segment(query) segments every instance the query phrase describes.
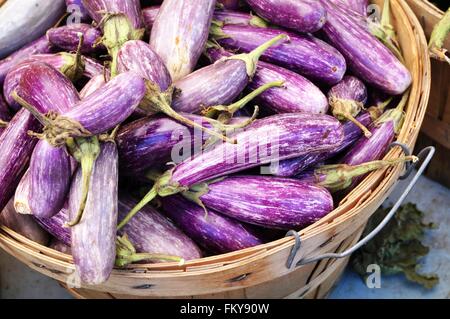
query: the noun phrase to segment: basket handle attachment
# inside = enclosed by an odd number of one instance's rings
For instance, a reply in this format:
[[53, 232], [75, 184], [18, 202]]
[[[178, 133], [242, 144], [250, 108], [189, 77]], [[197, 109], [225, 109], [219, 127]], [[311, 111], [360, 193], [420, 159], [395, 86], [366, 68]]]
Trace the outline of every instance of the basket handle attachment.
[[[420, 177], [424, 172], [433, 157], [435, 153], [435, 149], [432, 145], [423, 149], [418, 155], [420, 161], [413, 164], [407, 162], [405, 173], [398, 179], [402, 180], [406, 179], [417, 166], [417, 172], [408, 184], [400, 197], [381, 223], [367, 235], [352, 247], [341, 253], [329, 253], [308, 259], [300, 259], [295, 266], [296, 267], [312, 263], [331, 258], [339, 259], [347, 257], [363, 246], [378, 234], [382, 230], [395, 214]], [[295, 238], [295, 242], [286, 263], [286, 267], [290, 269], [297, 254], [301, 247], [301, 239], [299, 233], [291, 229], [286, 235], [287, 238], [291, 236]], [[388, 148], [392, 148], [396, 146], [400, 146], [406, 155], [411, 155], [412, 153], [408, 146], [398, 142], [394, 142]]]

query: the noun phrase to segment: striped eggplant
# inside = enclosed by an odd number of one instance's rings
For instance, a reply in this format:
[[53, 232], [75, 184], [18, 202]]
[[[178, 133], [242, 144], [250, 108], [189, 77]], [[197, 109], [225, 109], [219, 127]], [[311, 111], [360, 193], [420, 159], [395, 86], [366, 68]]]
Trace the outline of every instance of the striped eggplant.
[[[268, 27], [268, 23], [263, 19], [257, 16], [248, 13], [236, 11], [226, 10], [220, 10], [216, 9], [213, 15], [213, 19], [215, 23], [219, 22], [224, 24], [243, 25], [248, 25], [258, 27]], [[153, 6], [142, 9], [143, 20], [146, 30], [150, 32], [152, 28], [157, 16], [159, 12], [160, 6]]]
[[157, 17], [153, 25], [150, 38], [150, 44], [152, 48], [163, 60], [173, 80], [176, 81], [184, 77], [192, 72], [205, 48], [216, 2], [215, 0], [165, 0], [160, 9]]
[[0, 6], [0, 59], [2, 59], [10, 54], [42, 36], [51, 27], [63, 16], [65, 7], [64, 0], [8, 0]]
[[34, 148], [38, 141], [28, 135], [28, 130], [35, 131], [40, 129], [39, 123], [27, 110], [23, 109], [18, 112], [13, 118], [0, 137], [0, 210], [2, 210], [13, 195], [16, 187], [25, 171]]
[[108, 52], [111, 57], [111, 75], [114, 77], [117, 73], [117, 54], [122, 45], [129, 40], [134, 40], [141, 39], [144, 33], [141, 14], [140, 0], [82, 0], [82, 2], [92, 18], [102, 27], [103, 35], [101, 42]]
[[[115, 263], [116, 247], [116, 229], [118, 217], [118, 157], [116, 145], [110, 141], [101, 145], [101, 151], [94, 165], [89, 187], [89, 191], [82, 220], [71, 228], [71, 246], [77, 273], [84, 284], [101, 284], [108, 279]], [[82, 194], [82, 172], [79, 168], [74, 178], [69, 197], [69, 215], [72, 220], [76, 218], [78, 213]]]
[[316, 184], [326, 188], [332, 192], [342, 191], [344, 190], [349, 191], [348, 187], [352, 186], [355, 179], [368, 173], [377, 170], [388, 167], [393, 166], [410, 161], [417, 162], [418, 158], [414, 156], [407, 156], [392, 160], [381, 160], [373, 161], [353, 166], [345, 164], [326, 165], [304, 172], [296, 177], [303, 182]]
[[40, 218], [34, 217], [38, 224], [50, 234], [57, 239], [66, 245], [70, 247], [71, 243], [71, 229], [65, 226], [69, 221], [68, 203], [66, 203], [60, 212], [52, 217], [48, 218]]
[[[336, 49], [324, 42], [310, 35], [300, 35], [292, 33], [287, 33], [289, 37], [289, 41], [281, 43], [268, 49], [261, 57], [263, 61], [278, 65], [301, 74], [309, 79], [333, 85], [342, 80], [346, 70], [346, 62], [344, 58]], [[212, 26], [211, 30], [212, 36], [222, 46], [227, 49], [234, 50], [240, 50], [244, 52], [249, 52], [266, 41], [280, 34], [286, 34], [286, 31], [269, 28], [260, 28], [248, 26], [228, 25], [221, 26]]]
[[90, 18], [89, 14], [84, 6], [82, 2], [82, 0], [65, 0], [67, 8], [67, 12], [70, 14], [68, 20], [76, 22], [81, 21], [79, 22], [84, 21], [86, 22], [90, 20]]
[[120, 225], [121, 228], [139, 209], [147, 204], [158, 194], [164, 197], [187, 190], [197, 184], [251, 168], [270, 163], [277, 163], [281, 160], [293, 158], [310, 153], [332, 150], [340, 145], [343, 140], [343, 130], [341, 124], [334, 118], [327, 115], [300, 113], [293, 113], [289, 114], [280, 114], [257, 120], [245, 128], [236, 132], [233, 136], [236, 140], [237, 144], [224, 143], [218, 144], [194, 158], [186, 160], [162, 176], [151, 190]]
[[47, 245], [49, 241], [49, 234], [30, 216], [19, 214], [14, 210], [13, 201], [10, 201], [4, 210], [0, 214], [0, 225], [3, 225], [31, 240], [36, 243], [43, 245]]
[[[280, 161], [279, 165], [272, 173], [277, 176], [284, 177], [292, 177], [298, 174], [308, 168], [322, 162], [334, 157], [347, 149], [352, 145], [357, 142], [362, 135], [362, 131], [354, 123], [349, 121], [343, 124], [344, 138], [340, 146], [330, 151], [317, 153], [312, 153], [296, 158]], [[365, 112], [357, 117], [358, 122], [367, 127], [371, 125], [376, 118], [369, 112]]]
[[267, 50], [278, 42], [286, 39], [286, 35], [280, 34], [259, 46], [247, 54], [236, 55], [220, 59], [213, 64], [200, 69], [179, 80], [174, 83], [177, 91], [173, 99], [172, 106], [176, 111], [188, 113], [197, 113], [209, 107], [220, 105], [226, 105], [232, 102], [245, 88], [252, 79], [255, 74], [260, 56]]
[[218, 254], [231, 252], [259, 245], [264, 243], [263, 239], [251, 228], [235, 220], [217, 213], [210, 210], [206, 216], [202, 208], [179, 195], [165, 197], [162, 202], [162, 206], [166, 215], [191, 238], [208, 251]]
[[347, 9], [349, 9], [365, 17], [367, 14], [369, 5], [369, 1], [367, 0], [331, 0], [331, 2], [337, 5], [339, 5]]
[[[172, 221], [152, 207], [148, 206], [139, 211], [136, 215], [124, 228], [119, 231], [120, 236], [126, 234], [138, 253], [144, 254], [140, 259], [146, 260], [145, 257], [148, 254], [158, 254], [178, 256], [186, 260], [201, 258], [202, 254], [199, 248], [190, 238], [174, 225]], [[122, 220], [128, 211], [136, 205], [136, 201], [127, 196], [120, 196], [119, 207], [119, 219]]]
[[364, 132], [365, 136], [369, 138], [371, 135], [370, 131], [363, 125], [354, 118], [360, 113], [367, 101], [368, 97], [367, 89], [363, 82], [353, 76], [345, 76], [342, 81], [331, 88], [328, 93], [328, 99], [334, 116], [342, 121], [348, 120], [351, 121], [356, 125]]
[[80, 23], [78, 24], [72, 24], [55, 28], [52, 28], [47, 31], [46, 35], [49, 42], [56, 47], [66, 50], [71, 51], [76, 51], [78, 47], [80, 40], [80, 35], [84, 36], [83, 37], [82, 45], [80, 51], [84, 54], [92, 53], [100, 50], [101, 52], [102, 46], [97, 44], [97, 40], [101, 37], [101, 32], [97, 29], [87, 24]]
[[222, 138], [220, 134], [202, 126], [198, 123], [193, 121], [188, 118], [177, 113], [171, 106], [174, 87], [172, 85], [170, 75], [162, 60], [158, 56], [151, 48], [148, 44], [142, 41], [128, 41], [120, 50], [118, 54], [118, 72], [134, 72], [147, 80], [147, 93], [141, 104], [141, 108], [149, 114], [161, 112], [174, 119], [189, 126], [201, 129], [208, 133]]
[[309, 33], [317, 32], [322, 28], [326, 21], [326, 11], [322, 5], [317, 0], [247, 0], [247, 2], [250, 6], [258, 15], [271, 22], [277, 25], [291, 29], [298, 32]]
[[[380, 159], [384, 156], [388, 149], [389, 145], [393, 142], [395, 135], [399, 133], [402, 127], [404, 120], [404, 115], [403, 110], [409, 97], [409, 93], [405, 93], [396, 108], [386, 111], [380, 118], [375, 121], [374, 126], [371, 130], [372, 137], [369, 139], [362, 137], [354, 144], [349, 152], [345, 155], [341, 161], [341, 163], [353, 166]], [[354, 178], [353, 182], [349, 189], [351, 189], [363, 179], [363, 177]]]
[[31, 56], [35, 54], [42, 54], [51, 52], [52, 47], [45, 36], [43, 36], [20, 49], [9, 56], [0, 61], [0, 86], [3, 85], [5, 78], [11, 69], [15, 66]]
[[325, 188], [311, 183], [304, 183], [295, 179], [261, 176], [232, 176], [224, 179], [210, 182], [198, 193], [188, 193], [184, 194], [187, 198], [196, 197], [206, 207], [244, 222], [264, 227], [280, 229], [301, 229], [313, 223], [326, 215], [334, 209], [332, 196]]
[[[280, 88], [272, 88], [259, 95], [256, 99], [258, 103], [268, 108], [275, 113], [294, 113], [298, 112], [319, 113], [327, 114], [328, 108], [328, 102], [326, 97], [315, 85], [305, 78], [298, 74], [289, 70], [265, 62], [259, 61], [257, 67], [256, 72], [252, 80], [247, 87], [251, 90], [255, 90], [266, 83], [282, 80], [284, 86]], [[231, 56], [231, 53], [221, 49], [212, 48], [207, 51], [208, 56], [212, 61], [216, 61], [222, 58]]]
[[[351, 17], [347, 16], [339, 7], [328, 1], [319, 0], [327, 10], [328, 14], [328, 21], [322, 29], [328, 41], [340, 51], [346, 57], [351, 72], [369, 84], [387, 93], [394, 95], [402, 94], [411, 85], [412, 79], [411, 74], [408, 70], [395, 56], [391, 51], [366, 30], [353, 21]], [[352, 33], [347, 31], [352, 29]]]
[[59, 212], [63, 206], [69, 191], [71, 175], [70, 159], [64, 147], [54, 147], [44, 140], [40, 140], [36, 146], [31, 158], [29, 171], [30, 185], [30, 192], [28, 200], [31, 211], [33, 215], [46, 218], [51, 217]]
[[33, 89], [34, 82], [33, 81], [32, 70], [28, 69], [24, 73], [20, 81], [16, 96], [16, 99], [21, 101], [21, 105], [32, 111], [45, 127], [43, 136], [53, 145], [60, 145], [67, 141], [67, 137], [87, 137], [104, 133], [121, 123], [130, 116], [137, 107], [144, 96], [145, 92], [145, 84], [141, 77], [131, 72], [124, 73], [112, 79], [105, 85], [75, 105], [69, 110], [65, 112], [61, 112], [55, 116], [44, 116], [36, 110], [32, 102], [35, 97]]
[[85, 85], [82, 89], [79, 94], [80, 95], [80, 99], [83, 99], [90, 95], [100, 88], [104, 86], [107, 82], [105, 78], [105, 75], [101, 74], [102, 75], [97, 75], [91, 78]]

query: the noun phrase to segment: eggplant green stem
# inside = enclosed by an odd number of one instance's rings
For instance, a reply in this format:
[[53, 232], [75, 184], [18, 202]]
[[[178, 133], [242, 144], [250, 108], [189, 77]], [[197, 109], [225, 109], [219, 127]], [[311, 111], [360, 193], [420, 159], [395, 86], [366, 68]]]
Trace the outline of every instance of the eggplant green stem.
[[137, 213], [149, 203], [158, 195], [157, 188], [157, 183], [155, 183], [151, 190], [147, 193], [141, 201], [133, 208], [119, 224], [117, 227], [117, 231], [123, 228]]
[[359, 165], [351, 166], [346, 164], [328, 165], [320, 167], [313, 172], [318, 182], [318, 184], [328, 189], [332, 192], [336, 192], [348, 188], [353, 183], [353, 179], [379, 169], [396, 165], [400, 163], [411, 161], [414, 163], [420, 160], [415, 156], [406, 156], [391, 160], [380, 160], [364, 163]]
[[[232, 118], [233, 114], [244, 107], [254, 99], [266, 91], [272, 88], [277, 87], [281, 87], [284, 85], [284, 81], [274, 81], [265, 84], [259, 87], [238, 101], [230, 105], [222, 105], [212, 106], [208, 108], [204, 111], [204, 115], [208, 117], [214, 117], [217, 112], [223, 112], [227, 113], [227, 117]], [[220, 120], [219, 118], [219, 122], [223, 122]]]
[[42, 125], [47, 126], [52, 124], [52, 122], [44, 115], [37, 110], [34, 106], [30, 104], [21, 97], [18, 95], [17, 90], [13, 91], [11, 95], [16, 102], [30, 112]]
[[252, 26], [262, 28], [267, 28], [269, 27], [269, 23], [265, 20], [262, 18], [258, 16], [254, 15], [251, 12], [252, 19], [251, 17], [250, 24]]
[[64, 52], [60, 54], [64, 57], [66, 57], [69, 62], [62, 67], [60, 71], [68, 77], [73, 83], [82, 77], [85, 67], [85, 63], [81, 53], [82, 46], [84, 41], [84, 36], [82, 33], [78, 33], [79, 41], [76, 52], [75, 54], [67, 53]]
[[71, 154], [81, 165], [82, 174], [81, 195], [80, 205], [75, 218], [65, 225], [69, 227], [72, 227], [78, 224], [81, 220], [86, 206], [89, 190], [91, 178], [95, 163], [100, 153], [100, 145], [97, 137], [93, 137], [89, 138], [85, 138], [75, 139], [71, 138], [67, 139], [66, 144]]
[[103, 25], [103, 38], [100, 40], [107, 49], [112, 59], [111, 64], [111, 78], [115, 77], [118, 73], [117, 66], [117, 56], [120, 49], [128, 40], [139, 40], [144, 36], [144, 29], [135, 29], [127, 16], [122, 13], [106, 13], [99, 25]]
[[283, 40], [287, 41], [290, 38], [285, 34], [281, 34], [277, 36], [259, 46], [255, 49], [249, 53], [244, 54], [240, 54], [229, 57], [225, 59], [236, 59], [244, 61], [246, 64], [247, 74], [251, 80], [252, 79], [257, 69], [257, 64], [262, 54], [271, 47], [275, 45], [279, 42]]
[[394, 129], [396, 134], [400, 134], [399, 133], [403, 125], [405, 117], [404, 109], [407, 103], [410, 93], [410, 89], [408, 89], [404, 94], [396, 108], [386, 111], [377, 121], [376, 119], [375, 125], [381, 125], [381, 124], [389, 121], [393, 121], [394, 123]]
[[116, 266], [120, 267], [124, 267], [130, 264], [146, 260], [153, 261], [161, 261], [178, 262], [181, 266], [185, 262], [183, 258], [176, 256], [161, 254], [141, 253], [137, 253], [136, 250], [130, 241], [126, 234], [121, 237], [117, 237], [116, 246]]
[[449, 8], [442, 19], [434, 28], [430, 38], [429, 47], [430, 52], [432, 57], [441, 61], [446, 62], [450, 64], [450, 58], [446, 55], [447, 51], [444, 47], [444, 42], [450, 32], [450, 8]]
[[372, 134], [368, 129], [355, 118], [356, 115], [360, 113], [363, 108], [363, 104], [359, 102], [352, 100], [348, 100], [332, 97], [329, 99], [329, 103], [332, 108], [332, 113], [338, 120], [343, 121], [348, 120], [355, 124], [364, 134], [367, 138], [371, 138]]
[[377, 105], [369, 107], [367, 111], [369, 112], [372, 120], [373, 121], [377, 120], [384, 112], [387, 106], [392, 102], [393, 98], [391, 97], [390, 96], [387, 100], [382, 102]]

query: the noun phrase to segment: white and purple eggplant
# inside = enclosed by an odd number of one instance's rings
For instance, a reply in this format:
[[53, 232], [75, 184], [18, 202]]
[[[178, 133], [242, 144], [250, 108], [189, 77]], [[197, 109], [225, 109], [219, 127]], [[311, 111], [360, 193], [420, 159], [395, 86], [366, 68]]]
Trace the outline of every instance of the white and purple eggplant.
[[277, 163], [281, 160], [293, 158], [310, 153], [328, 151], [340, 146], [343, 140], [344, 132], [341, 124], [333, 117], [326, 115], [299, 113], [279, 114], [255, 121], [247, 127], [233, 134], [238, 144], [222, 143], [216, 144], [210, 149], [195, 157], [184, 161], [171, 170], [162, 175], [142, 201], [136, 206], [122, 222], [118, 227], [123, 227], [133, 215], [153, 199], [157, 194], [164, 197], [185, 191], [197, 184], [251, 168], [270, 163]]
[[[328, 41], [334, 46], [346, 57], [350, 70], [354, 74], [367, 83], [387, 93], [394, 95], [402, 94], [412, 84], [412, 77], [409, 71], [396, 57], [391, 51], [366, 30], [359, 25], [350, 17], [338, 6], [328, 1], [319, 0], [327, 10], [328, 18], [327, 22], [323, 28], [323, 31]], [[352, 29], [352, 33], [347, 31]]]
[[76, 51], [79, 45], [80, 34], [83, 36], [83, 42], [80, 51], [85, 54], [101, 51], [102, 47], [101, 45], [97, 45], [97, 41], [101, 38], [102, 34], [98, 29], [91, 26], [91, 25], [81, 23], [77, 24], [72, 24], [55, 28], [52, 28], [47, 31], [46, 35], [49, 42], [56, 47], [69, 51]]
[[[318, 87], [302, 76], [296, 73], [278, 66], [261, 61], [259, 61], [257, 67], [256, 72], [252, 80], [248, 85], [249, 90], [255, 90], [266, 83], [270, 83], [274, 81], [283, 81], [283, 86], [279, 88], [271, 88], [259, 95], [256, 99], [258, 103], [276, 113], [294, 113], [298, 112], [319, 113], [325, 114], [328, 110], [328, 102], [326, 97]], [[231, 53], [221, 49], [212, 48], [207, 51], [208, 56], [212, 61], [216, 61], [222, 58], [231, 56]]]
[[162, 202], [162, 206], [166, 215], [182, 230], [191, 238], [208, 251], [218, 254], [226, 253], [256, 246], [264, 243], [263, 238], [250, 227], [238, 221], [210, 210], [206, 216], [204, 209], [179, 195], [165, 197]]
[[[152, 207], [148, 206], [139, 211], [136, 215], [123, 229], [119, 230], [119, 235], [126, 235], [131, 243], [136, 248], [136, 253], [128, 255], [118, 247], [118, 260], [116, 263], [121, 266], [134, 262], [143, 261], [152, 261], [167, 260], [180, 261], [180, 257], [185, 260], [197, 259], [202, 257], [202, 253], [196, 243], [178, 228], [174, 224], [172, 221]], [[127, 215], [125, 214], [136, 205], [136, 201], [127, 196], [120, 196], [119, 207], [119, 219], [121, 220]]]
[[411, 161], [412, 162], [417, 162], [418, 158], [414, 156], [407, 156], [392, 160], [381, 160], [373, 161], [353, 166], [345, 164], [328, 165], [320, 166], [319, 167], [305, 172], [297, 176], [300, 181], [316, 184], [326, 188], [331, 192], [346, 191], [350, 191], [349, 187], [354, 184], [354, 180], [362, 176], [374, 171], [388, 167]]
[[2, 85], [6, 77], [10, 70], [18, 64], [27, 59], [31, 56], [37, 54], [43, 54], [51, 52], [52, 47], [45, 36], [43, 36], [20, 49], [9, 56], [0, 61], [0, 86]]
[[[297, 158], [281, 161], [276, 169], [272, 173], [277, 176], [284, 177], [292, 177], [300, 173], [306, 169], [334, 157], [343, 152], [358, 141], [362, 135], [360, 128], [350, 121], [343, 124], [344, 138], [340, 146], [330, 151], [317, 153], [308, 154]], [[370, 112], [364, 112], [356, 118], [360, 123], [366, 127], [370, 127], [376, 118]]]
[[0, 8], [0, 60], [13, 52], [21, 48], [45, 34], [45, 31], [54, 25], [63, 16], [65, 9], [65, 5], [64, 0], [7, 0]]
[[289, 37], [289, 41], [284, 42], [270, 48], [262, 54], [261, 60], [284, 67], [305, 76], [309, 79], [330, 85], [333, 85], [341, 81], [346, 71], [346, 61], [339, 51], [323, 41], [316, 38], [310, 35], [300, 35], [276, 29], [234, 25], [228, 25], [218, 26], [216, 25], [211, 28], [212, 37], [222, 46], [227, 49], [234, 50], [239, 50], [243, 52], [249, 52], [268, 40], [281, 34], [287, 34]]
[[330, 193], [323, 187], [310, 183], [304, 183], [294, 179], [263, 176], [231, 176], [220, 180], [204, 184], [198, 192], [192, 192], [182, 193], [185, 197], [201, 203], [206, 207], [241, 221], [252, 224], [269, 228], [282, 229], [301, 229], [315, 222], [329, 213], [334, 209], [333, 199]]
[[59, 213], [49, 218], [39, 218], [35, 216], [34, 217], [38, 224], [50, 234], [57, 239], [66, 245], [70, 247], [71, 245], [71, 228], [66, 227], [66, 225], [69, 221], [69, 217], [68, 204], [66, 203], [63, 207]]
[[[238, 11], [224, 10], [215, 9], [213, 16], [213, 23], [219, 23], [237, 25], [246, 25], [258, 27], [267, 27], [269, 26], [268, 22], [261, 18], [252, 14]], [[159, 12], [160, 6], [153, 6], [142, 9], [143, 20], [145, 27], [147, 31], [151, 31], [154, 23]]]
[[208, 37], [209, 30], [213, 16], [216, 0], [165, 0], [160, 8], [158, 15], [153, 25], [150, 38], [150, 44], [152, 48], [163, 60], [173, 80], [176, 81], [184, 77], [192, 72], [205, 48]]
[[[258, 62], [261, 55], [272, 46], [276, 45], [280, 41], [286, 40], [286, 35], [281, 34], [268, 40], [247, 54], [234, 55], [220, 59], [213, 64], [200, 69], [179, 80], [174, 83], [177, 91], [173, 99], [172, 106], [176, 111], [188, 113], [197, 113], [210, 107], [229, 104], [242, 92], [254, 76], [257, 69]], [[280, 82], [280, 79], [275, 80]]]
[[97, 75], [91, 78], [85, 85], [81, 90], [79, 93], [80, 97], [80, 99], [83, 99], [90, 95], [96, 91], [100, 88], [104, 86], [107, 82], [105, 75], [101, 74], [103, 75]]
[[363, 82], [353, 76], [345, 76], [342, 81], [331, 88], [328, 93], [328, 99], [332, 110], [332, 114], [341, 121], [349, 120], [359, 127], [367, 138], [370, 138], [371, 134], [367, 128], [354, 118], [360, 113], [367, 101], [368, 97], [367, 89]]
[[[116, 145], [110, 142], [101, 145], [101, 151], [94, 165], [90, 182], [88, 196], [85, 205], [83, 217], [80, 222], [71, 228], [71, 246], [77, 273], [82, 282], [88, 284], [101, 284], [108, 279], [115, 264], [116, 248], [116, 229], [118, 217], [118, 155]], [[83, 194], [82, 190], [83, 176], [82, 170], [80, 168], [75, 175], [71, 188], [69, 199], [69, 215], [72, 220], [76, 220]]]
[[258, 15], [274, 24], [291, 29], [297, 32], [312, 33], [319, 31], [324, 25], [327, 17], [325, 8], [317, 0], [247, 0], [247, 2], [250, 6]]

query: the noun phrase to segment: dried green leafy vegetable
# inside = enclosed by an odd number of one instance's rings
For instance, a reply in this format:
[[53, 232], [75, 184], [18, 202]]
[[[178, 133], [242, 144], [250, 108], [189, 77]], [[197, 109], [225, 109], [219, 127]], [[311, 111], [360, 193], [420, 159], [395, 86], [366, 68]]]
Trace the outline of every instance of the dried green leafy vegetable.
[[[419, 284], [427, 288], [433, 288], [439, 281], [438, 275], [433, 274], [423, 274], [417, 273], [420, 269], [419, 259], [428, 254], [429, 248], [423, 245], [422, 242], [426, 229], [434, 228], [434, 224], [427, 224], [423, 222], [424, 213], [417, 208], [415, 204], [409, 203], [399, 208], [396, 214], [381, 232], [365, 246], [355, 253], [352, 259], [352, 265], [356, 272], [363, 276], [367, 275], [367, 266], [373, 264], [379, 265], [383, 274], [388, 275], [403, 273], [408, 280]], [[380, 208], [369, 221], [364, 233], [365, 236], [376, 227], [388, 213], [391, 208]]]

